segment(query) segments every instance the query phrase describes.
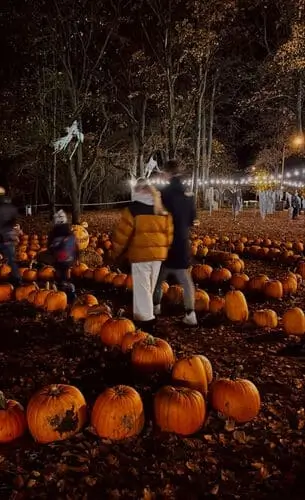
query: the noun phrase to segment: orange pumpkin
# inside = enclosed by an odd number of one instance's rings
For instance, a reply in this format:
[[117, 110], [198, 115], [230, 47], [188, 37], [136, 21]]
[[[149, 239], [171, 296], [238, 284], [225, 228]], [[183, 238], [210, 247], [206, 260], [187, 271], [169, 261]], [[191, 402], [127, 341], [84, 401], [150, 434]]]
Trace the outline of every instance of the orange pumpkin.
[[192, 267], [192, 277], [195, 282], [205, 281], [203, 280], [209, 279], [213, 271], [212, 267], [206, 264], [198, 264]]
[[224, 268], [220, 268], [218, 269], [214, 269], [212, 273], [210, 278], [213, 283], [218, 284], [228, 281], [232, 278], [232, 275], [229, 269]]
[[121, 348], [123, 353], [127, 353], [133, 349], [134, 345], [138, 342], [146, 339], [150, 335], [140, 330], [138, 330], [134, 332], [130, 332], [125, 335], [124, 336], [122, 341]]
[[264, 290], [264, 292], [267, 297], [275, 299], [279, 299], [283, 297], [283, 288], [282, 283], [278, 280], [270, 280], [265, 283]]
[[44, 309], [49, 312], [63, 311], [66, 310], [68, 304], [67, 297], [66, 293], [62, 291], [57, 291], [57, 287], [53, 286], [53, 291], [50, 292], [52, 293], [48, 293], [45, 299], [44, 305]]
[[24, 409], [20, 403], [14, 400], [8, 399], [7, 401], [2, 391], [0, 394], [0, 443], [7, 443], [12, 441], [22, 436], [26, 432], [27, 424]]
[[[176, 361], [173, 367], [172, 376], [173, 380], [181, 386], [183, 386], [198, 390], [200, 392], [206, 396], [208, 389], [208, 380], [211, 379], [212, 367], [209, 361], [205, 357], [205, 364], [200, 356], [192, 356]], [[208, 373], [207, 374], [206, 367], [207, 362], [209, 365]]]
[[255, 324], [260, 327], [265, 328], [276, 328], [278, 324], [278, 318], [276, 312], [272, 310], [268, 309], [264, 309], [262, 310], [258, 310], [253, 313], [253, 319]]
[[107, 322], [111, 317], [110, 313], [108, 309], [103, 307], [101, 308], [94, 309], [94, 305], [92, 308], [88, 308], [87, 312], [87, 316], [84, 325], [84, 330], [86, 334], [95, 335], [99, 335], [103, 324]]
[[100, 336], [103, 343], [108, 346], [117, 346], [121, 347], [123, 339], [126, 334], [131, 332], [135, 332], [136, 329], [134, 324], [131, 320], [121, 317], [116, 318], [111, 318], [102, 325], [100, 332]]
[[88, 247], [89, 243], [89, 235], [84, 225], [83, 224], [81, 225], [74, 225], [72, 226], [72, 230], [76, 239], [79, 250], [84, 250]]
[[291, 275], [287, 275], [281, 280], [283, 291], [283, 295], [291, 295], [296, 293], [298, 288], [297, 276], [291, 273]]
[[49, 294], [53, 292], [54, 291], [50, 290], [49, 282], [47, 282], [44, 289], [39, 289], [37, 290], [35, 295], [33, 298], [33, 304], [38, 308], [44, 308], [45, 302]]
[[228, 291], [225, 297], [225, 312], [227, 317], [230, 321], [237, 322], [244, 322], [248, 320], [249, 313], [248, 312], [248, 307], [246, 299], [244, 295], [241, 291]]
[[253, 292], [262, 292], [264, 289], [266, 282], [270, 280], [269, 279], [266, 275], [261, 274], [257, 276], [252, 278], [251, 278], [248, 284], [248, 289]]
[[37, 270], [32, 268], [33, 262], [31, 262], [29, 266], [29, 268], [24, 271], [22, 276], [23, 280], [28, 282], [32, 282], [37, 280]]
[[242, 291], [246, 289], [249, 281], [249, 277], [246, 274], [242, 273], [240, 274], [233, 274], [231, 280], [230, 279], [230, 284], [235, 290], [239, 290]]
[[209, 311], [209, 306], [210, 300], [209, 296], [205, 291], [200, 289], [196, 289], [195, 294], [195, 310], [198, 312]]
[[22, 285], [16, 288], [15, 292], [15, 296], [17, 301], [22, 301], [27, 300], [31, 292], [39, 290], [35, 282], [31, 284], [26, 285]]
[[93, 407], [91, 418], [91, 424], [96, 431], [99, 437], [114, 440], [123, 440], [140, 434], [144, 425], [144, 410], [141, 398], [137, 391], [131, 387], [120, 385], [105, 390], [97, 399]]
[[82, 278], [85, 272], [86, 270], [87, 272], [88, 266], [84, 263], [77, 263], [76, 265], [72, 267], [71, 274], [73, 277], [78, 278]]
[[89, 307], [89, 305], [77, 303], [79, 304], [72, 305], [69, 316], [75, 321], [78, 321], [86, 319]]
[[78, 432], [85, 424], [87, 412], [86, 407], [86, 402], [81, 392], [74, 386], [62, 384], [53, 384], [45, 387], [34, 394], [30, 400], [27, 409], [27, 420], [30, 432], [35, 440], [40, 443], [48, 443], [69, 438]]
[[51, 266], [44, 266], [43, 268], [38, 271], [38, 279], [42, 280], [43, 281], [53, 281], [55, 278], [55, 269]]
[[223, 312], [225, 305], [225, 300], [223, 297], [217, 296], [213, 296], [211, 297], [210, 298], [209, 309], [210, 313], [215, 314], [219, 314]]
[[180, 285], [173, 285], [168, 288], [168, 290], [165, 296], [169, 303], [173, 304], [174, 305], [179, 305], [183, 303], [183, 298], [184, 294], [183, 289]]
[[211, 404], [213, 408], [221, 413], [227, 418], [231, 418], [240, 423], [247, 422], [253, 419], [258, 415], [260, 408], [260, 395], [255, 385], [248, 380], [244, 379], [228, 380], [230, 379], [219, 379], [212, 384], [210, 390]]
[[94, 270], [94, 280], [99, 283], [105, 282], [104, 281], [104, 279], [106, 275], [110, 273], [110, 269], [107, 267], [99, 267]]
[[125, 286], [126, 286], [126, 284], [127, 274], [122, 273], [118, 273], [114, 278], [112, 282], [112, 285], [116, 288], [121, 288]]
[[303, 336], [305, 333], [305, 315], [301, 308], [295, 307], [287, 310], [283, 316], [283, 324], [284, 330], [288, 335]]
[[8, 278], [10, 276], [11, 272], [11, 268], [8, 264], [4, 263], [0, 265], [0, 278]]
[[0, 303], [7, 302], [11, 301], [13, 297], [14, 290], [13, 286], [9, 283], [3, 283], [1, 284], [0, 285]]
[[136, 343], [132, 349], [131, 358], [132, 364], [135, 369], [141, 372], [150, 374], [153, 373], [167, 371], [171, 369], [175, 361], [175, 357], [171, 347], [165, 340], [155, 337], [149, 336], [144, 340]]
[[177, 387], [165, 386], [158, 391], [154, 399], [154, 414], [156, 423], [161, 430], [167, 432], [171, 432], [185, 436], [193, 434], [200, 430], [204, 422], [206, 414], [206, 407], [204, 399], [201, 393], [193, 389], [185, 387]]
[[96, 297], [94, 295], [90, 294], [83, 294], [79, 296], [78, 297], [74, 302], [73, 305], [86, 305], [90, 307], [93, 306], [98, 305], [98, 301]]

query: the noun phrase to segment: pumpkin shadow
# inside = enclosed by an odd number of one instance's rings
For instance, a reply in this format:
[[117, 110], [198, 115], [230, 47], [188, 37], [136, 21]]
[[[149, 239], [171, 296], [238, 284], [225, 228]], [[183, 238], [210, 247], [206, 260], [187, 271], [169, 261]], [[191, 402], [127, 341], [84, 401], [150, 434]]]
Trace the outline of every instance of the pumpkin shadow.
[[305, 342], [300, 342], [302, 343], [298, 343], [290, 344], [278, 350], [276, 354], [278, 356], [299, 358], [305, 361]]
[[264, 342], [273, 342], [277, 343], [282, 341], [287, 338], [286, 337], [283, 333], [282, 331], [278, 330], [274, 331], [267, 331], [263, 333], [256, 333], [256, 335], [251, 335], [245, 338], [246, 341], [250, 343], [259, 343], [257, 344]]

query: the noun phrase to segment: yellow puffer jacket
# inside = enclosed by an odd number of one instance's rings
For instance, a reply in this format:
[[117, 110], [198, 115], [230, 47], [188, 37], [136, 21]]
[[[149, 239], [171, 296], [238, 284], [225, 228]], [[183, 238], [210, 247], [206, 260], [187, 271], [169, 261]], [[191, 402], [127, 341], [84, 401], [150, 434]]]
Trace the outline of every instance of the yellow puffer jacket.
[[140, 192], [135, 194], [133, 203], [127, 208], [123, 210], [120, 221], [114, 232], [112, 240], [113, 248], [113, 257], [116, 258], [124, 255], [132, 263], [155, 261], [162, 261], [166, 260], [169, 248], [173, 240], [173, 223], [171, 215], [166, 212], [162, 206], [160, 195], [161, 194], [151, 187], [151, 192]]

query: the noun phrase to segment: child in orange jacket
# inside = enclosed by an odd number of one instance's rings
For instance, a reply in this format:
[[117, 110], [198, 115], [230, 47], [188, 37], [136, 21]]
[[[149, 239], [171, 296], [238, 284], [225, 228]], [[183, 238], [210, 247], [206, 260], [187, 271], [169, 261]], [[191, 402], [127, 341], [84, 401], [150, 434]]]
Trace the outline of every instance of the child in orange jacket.
[[150, 185], [148, 180], [139, 180], [134, 190], [132, 204], [122, 212], [121, 220], [116, 228], [112, 238], [113, 248], [113, 257], [118, 258], [124, 254], [131, 264], [133, 283], [133, 312], [134, 320], [140, 324], [144, 331], [152, 333], [154, 324], [153, 292], [159, 275], [162, 262], [166, 260], [169, 248], [173, 240], [173, 224], [171, 215], [166, 212], [162, 204], [160, 194], [154, 187]]

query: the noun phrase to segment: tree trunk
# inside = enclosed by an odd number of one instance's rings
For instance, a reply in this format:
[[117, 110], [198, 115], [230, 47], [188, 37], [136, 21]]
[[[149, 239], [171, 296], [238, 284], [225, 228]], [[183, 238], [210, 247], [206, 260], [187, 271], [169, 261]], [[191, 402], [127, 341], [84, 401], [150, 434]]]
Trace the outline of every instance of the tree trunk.
[[216, 78], [214, 81], [211, 99], [210, 104], [210, 108], [209, 129], [208, 147], [207, 160], [207, 179], [209, 179], [211, 162], [212, 155], [213, 137], [214, 115], [215, 93], [216, 95]]
[[176, 146], [176, 134], [175, 111], [175, 103], [174, 88], [173, 83], [169, 81], [168, 85], [168, 89], [169, 95], [168, 94], [169, 120], [168, 141], [168, 145], [169, 159], [174, 158], [175, 154]]
[[298, 133], [301, 134], [303, 133], [302, 120], [302, 111], [303, 93], [303, 89], [302, 80], [300, 77], [299, 79], [298, 93], [297, 100], [297, 119], [298, 129]]
[[132, 168], [131, 172], [134, 177], [137, 177], [137, 171], [138, 151], [137, 133], [137, 129], [134, 123], [134, 121], [131, 126], [132, 126], [132, 137], [133, 153], [132, 164]]
[[144, 147], [145, 143], [146, 121], [147, 98], [146, 96], [145, 96], [144, 96], [141, 108], [141, 117], [139, 121], [138, 145], [137, 166], [138, 175], [143, 178], [145, 169], [144, 162]]
[[201, 121], [202, 117], [202, 110], [203, 96], [202, 92], [199, 96], [198, 101], [196, 107], [195, 133], [195, 162], [193, 176], [193, 187], [194, 197], [196, 205], [198, 200], [198, 184], [200, 173], [201, 148], [201, 131], [202, 125]]
[[72, 212], [72, 224], [79, 224], [81, 211], [80, 201], [80, 197], [78, 181], [76, 173], [76, 166], [75, 164], [77, 160], [78, 159], [73, 157], [69, 162], [69, 169], [71, 189]]

